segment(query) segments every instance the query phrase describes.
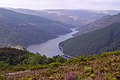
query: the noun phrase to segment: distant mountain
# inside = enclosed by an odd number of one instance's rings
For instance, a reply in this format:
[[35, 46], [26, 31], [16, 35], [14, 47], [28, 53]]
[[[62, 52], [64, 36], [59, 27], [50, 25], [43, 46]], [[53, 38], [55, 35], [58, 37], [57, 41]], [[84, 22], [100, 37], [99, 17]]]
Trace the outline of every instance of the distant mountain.
[[71, 32], [71, 30], [66, 26], [69, 26], [74, 27], [70, 25], [69, 25], [59, 22], [55, 21], [45, 18], [39, 16], [23, 14], [14, 12], [15, 11], [12, 11], [0, 8], [0, 47], [10, 46], [13, 45], [13, 46], [16, 45], [21, 45], [26, 47], [27, 46], [33, 44], [44, 42], [50, 39], [57, 37], [57, 35], [65, 34]]
[[63, 52], [68, 55], [74, 56], [87, 55], [93, 55], [98, 54], [102, 52], [112, 51], [116, 50], [120, 50], [120, 21], [119, 23], [115, 23], [111, 25], [101, 29], [91, 32], [81, 35], [75, 37], [60, 43], [60, 45], [63, 49]]
[[108, 15], [101, 18], [97, 20], [95, 20], [95, 21], [83, 26], [82, 27], [82, 28], [77, 29], [80, 31], [76, 34], [79, 35], [90, 32], [96, 30], [101, 29], [99, 28], [103, 28], [110, 25], [114, 23], [120, 22], [120, 12], [119, 14], [113, 15]]
[[[118, 20], [114, 20], [116, 19], [120, 19], [119, 17], [120, 17], [118, 13], [120, 13], [120, 11], [112, 10], [76, 10], [72, 9], [74, 10], [70, 9], [72, 10], [68, 9], [55, 9], [51, 10], [53, 9], [49, 10], [37, 10], [21, 9], [16, 9], [13, 8], [9, 9], [20, 13], [35, 15], [47, 18], [52, 20], [61, 22], [66, 24], [73, 25], [75, 27], [80, 27], [78, 28], [79, 32], [76, 34], [79, 35], [89, 32], [105, 27], [115, 22], [120, 21]], [[117, 17], [119, 18], [116, 18]]]
[[13, 9], [9, 9], [20, 13], [29, 14], [40, 16], [50, 19], [55, 20], [53, 21], [57, 21], [68, 24], [72, 25], [71, 24], [76, 27], [78, 27], [88, 24], [90, 22], [96, 21], [95, 20], [100, 18], [106, 15], [111, 15], [116, 14], [119, 12], [117, 11], [110, 11], [112, 12], [108, 11], [103, 11], [89, 10], [72, 10], [60, 9], [56, 10], [58, 9], [52, 10], [43, 10], [39, 11], [41, 10], [36, 10], [22, 9], [15, 9], [11, 8]]
[[119, 13], [120, 13], [120, 11], [118, 10], [94, 10], [98, 13], [102, 13], [108, 15], [115, 15]]
[[101, 11], [97, 10], [81, 10], [83, 9], [79, 10], [81, 9], [77, 10], [72, 9], [74, 10], [70, 9], [72, 10], [67, 9], [69, 10], [65, 9], [67, 10], [62, 9], [64, 10], [59, 9], [57, 10], [44, 10], [49, 13], [54, 13], [55, 15], [55, 13], [59, 15], [63, 15], [71, 17], [71, 19], [73, 19], [75, 21], [79, 21], [80, 24], [82, 20], [82, 23], [86, 24], [87, 23], [92, 22], [106, 15], [114, 15], [119, 13], [119, 11], [109, 10], [105, 10]]

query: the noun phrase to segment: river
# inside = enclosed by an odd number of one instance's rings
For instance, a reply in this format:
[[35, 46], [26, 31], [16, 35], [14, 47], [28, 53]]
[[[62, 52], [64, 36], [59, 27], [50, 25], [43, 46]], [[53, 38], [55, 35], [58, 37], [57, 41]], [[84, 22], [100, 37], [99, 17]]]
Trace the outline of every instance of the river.
[[46, 42], [38, 44], [28, 46], [27, 49], [29, 51], [34, 53], [38, 53], [37, 52], [41, 54], [42, 55], [46, 55], [48, 57], [52, 57], [58, 55], [64, 55], [64, 54], [59, 48], [59, 43], [73, 37], [73, 33], [74, 34], [78, 32], [76, 29], [76, 28], [73, 29], [72, 30], [71, 28], [72, 32], [64, 35], [59, 35], [57, 38], [49, 40]]

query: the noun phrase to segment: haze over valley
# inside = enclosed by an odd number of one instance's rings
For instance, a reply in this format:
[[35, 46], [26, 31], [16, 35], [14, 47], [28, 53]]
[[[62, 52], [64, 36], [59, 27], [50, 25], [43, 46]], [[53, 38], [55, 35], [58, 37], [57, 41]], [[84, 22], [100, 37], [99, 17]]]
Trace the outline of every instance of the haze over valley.
[[118, 0], [60, 0], [1, 0], [0, 3], [0, 80], [120, 80], [120, 5], [120, 1]]

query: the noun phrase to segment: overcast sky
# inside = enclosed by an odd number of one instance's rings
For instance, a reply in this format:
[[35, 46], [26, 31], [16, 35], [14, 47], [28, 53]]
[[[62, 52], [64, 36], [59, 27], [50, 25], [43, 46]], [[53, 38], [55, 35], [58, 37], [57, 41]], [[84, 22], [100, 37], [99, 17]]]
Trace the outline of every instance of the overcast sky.
[[0, 7], [7, 7], [22, 8], [37, 9], [90, 9], [101, 10], [105, 9], [104, 10], [108, 9], [106, 10], [110, 9], [108, 10], [120, 10], [120, 0], [0, 0]]

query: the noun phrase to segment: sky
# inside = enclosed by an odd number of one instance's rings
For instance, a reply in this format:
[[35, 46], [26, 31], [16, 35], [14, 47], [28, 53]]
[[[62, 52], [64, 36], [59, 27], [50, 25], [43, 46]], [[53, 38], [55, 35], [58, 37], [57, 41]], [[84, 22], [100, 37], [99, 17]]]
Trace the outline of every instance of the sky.
[[120, 10], [120, 0], [0, 0], [0, 7], [6, 7], [19, 8], [23, 8], [34, 9], [38, 10], [45, 9], [85, 9], [100, 10]]

